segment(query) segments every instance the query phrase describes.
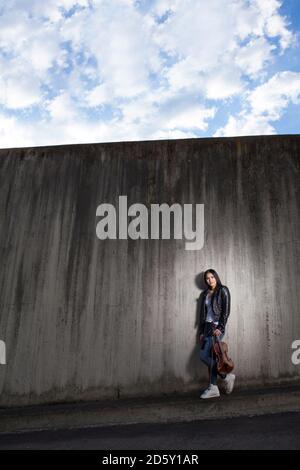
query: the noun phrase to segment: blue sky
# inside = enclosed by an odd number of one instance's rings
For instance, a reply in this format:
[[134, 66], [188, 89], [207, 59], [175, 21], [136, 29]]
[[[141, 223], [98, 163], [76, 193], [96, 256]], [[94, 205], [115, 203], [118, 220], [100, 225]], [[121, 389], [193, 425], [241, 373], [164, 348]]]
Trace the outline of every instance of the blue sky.
[[37, 0], [0, 0], [0, 148], [11, 147], [74, 143], [267, 134], [299, 133], [300, 110], [300, 0], [113, 0], [48, 0], [44, 2]]

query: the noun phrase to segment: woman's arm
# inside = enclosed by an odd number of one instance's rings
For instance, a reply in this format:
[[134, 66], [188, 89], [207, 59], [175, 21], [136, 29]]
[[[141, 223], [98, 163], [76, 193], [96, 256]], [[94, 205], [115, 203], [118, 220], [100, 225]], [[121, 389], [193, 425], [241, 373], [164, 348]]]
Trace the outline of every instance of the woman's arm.
[[202, 298], [200, 297], [201, 302], [200, 307], [199, 324], [199, 331], [200, 335], [204, 333], [205, 319], [205, 294], [202, 294]]
[[229, 290], [226, 286], [222, 286], [221, 291], [222, 306], [222, 310], [220, 316], [218, 325], [218, 329], [223, 333], [225, 333], [225, 328], [228, 318], [230, 314], [230, 307], [231, 299]]

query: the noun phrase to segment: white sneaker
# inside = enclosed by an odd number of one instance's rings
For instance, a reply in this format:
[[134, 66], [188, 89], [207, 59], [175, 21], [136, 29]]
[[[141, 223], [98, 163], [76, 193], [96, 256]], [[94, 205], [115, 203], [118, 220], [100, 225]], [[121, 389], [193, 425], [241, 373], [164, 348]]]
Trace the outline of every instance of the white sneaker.
[[222, 383], [224, 386], [225, 393], [228, 394], [232, 393], [234, 386], [235, 378], [235, 374], [230, 374], [232, 373], [228, 374], [227, 375], [225, 379], [222, 379]]
[[217, 385], [210, 384], [208, 388], [204, 391], [200, 397], [200, 398], [205, 399], [216, 397], [219, 397], [220, 395], [219, 389]]

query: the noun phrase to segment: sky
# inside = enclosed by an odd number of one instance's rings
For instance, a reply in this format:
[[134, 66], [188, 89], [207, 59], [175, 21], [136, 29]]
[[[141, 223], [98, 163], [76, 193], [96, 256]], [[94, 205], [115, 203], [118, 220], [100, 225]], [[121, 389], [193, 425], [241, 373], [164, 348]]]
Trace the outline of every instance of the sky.
[[8, 0], [0, 0], [0, 148], [78, 143], [252, 135], [289, 134], [299, 133], [300, 111], [300, 0], [77, 0]]

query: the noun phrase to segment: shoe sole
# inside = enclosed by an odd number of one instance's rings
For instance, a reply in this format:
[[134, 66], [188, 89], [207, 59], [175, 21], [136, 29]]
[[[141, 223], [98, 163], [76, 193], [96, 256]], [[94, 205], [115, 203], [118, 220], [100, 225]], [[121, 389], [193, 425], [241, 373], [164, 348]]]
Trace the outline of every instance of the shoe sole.
[[211, 396], [200, 396], [201, 399], [207, 399], [220, 397], [220, 394], [216, 395], [218, 394]]

